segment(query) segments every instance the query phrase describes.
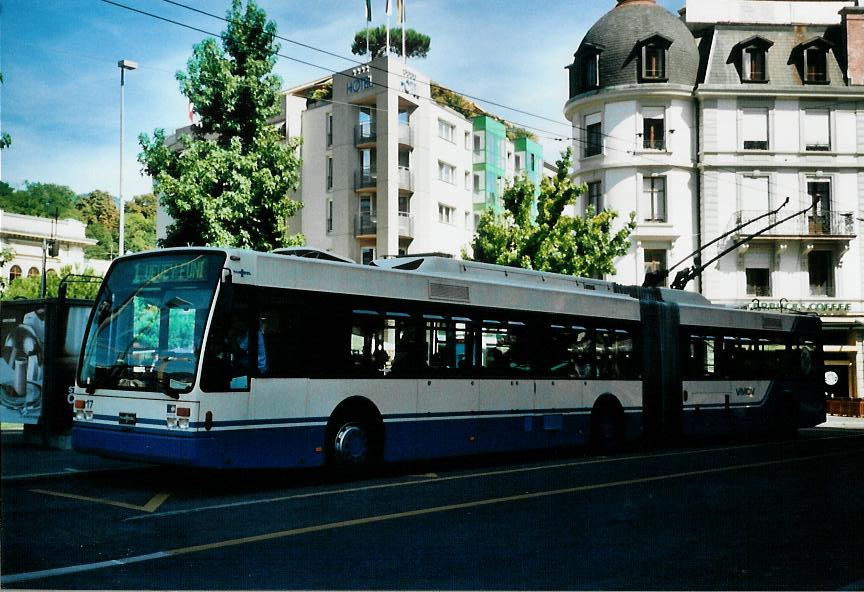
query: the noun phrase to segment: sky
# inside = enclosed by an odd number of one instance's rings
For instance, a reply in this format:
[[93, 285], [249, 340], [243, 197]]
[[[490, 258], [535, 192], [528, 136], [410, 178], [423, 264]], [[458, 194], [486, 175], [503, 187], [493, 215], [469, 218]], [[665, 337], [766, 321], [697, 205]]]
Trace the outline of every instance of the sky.
[[[66, 185], [79, 194], [99, 189], [118, 196], [120, 180], [120, 77], [118, 59], [137, 61], [139, 68], [126, 74], [123, 191], [126, 198], [152, 191], [151, 180], [140, 171], [138, 135], [162, 128], [169, 132], [188, 124], [188, 100], [180, 94], [174, 73], [184, 69], [194, 46], [208, 35], [115, 5], [120, 4], [216, 34], [224, 31], [224, 22], [160, 0], [73, 0], [0, 0], [0, 68], [4, 80], [0, 92], [0, 129], [12, 135], [12, 146], [0, 152], [0, 179], [18, 188], [28, 181]], [[541, 117], [534, 117], [478, 101], [482, 106], [516, 124], [534, 130], [540, 137], [547, 159], [554, 160], [566, 145], [550, 138], [570, 133], [562, 112], [568, 89], [566, 69], [587, 29], [616, 4], [614, 0], [553, 0], [513, 2], [502, 0], [406, 0], [406, 25], [432, 37], [428, 58], [410, 60], [411, 65], [440, 84], [469, 95]], [[257, 0], [277, 26], [279, 36], [346, 57], [338, 58], [282, 40], [276, 69], [285, 89], [353, 66], [359, 58], [349, 52], [354, 33], [365, 26], [365, 0]], [[224, 16], [231, 0], [177, 0], [193, 8]], [[385, 23], [384, 0], [372, 0], [373, 26]], [[658, 0], [666, 8], [676, 13], [685, 0]]]

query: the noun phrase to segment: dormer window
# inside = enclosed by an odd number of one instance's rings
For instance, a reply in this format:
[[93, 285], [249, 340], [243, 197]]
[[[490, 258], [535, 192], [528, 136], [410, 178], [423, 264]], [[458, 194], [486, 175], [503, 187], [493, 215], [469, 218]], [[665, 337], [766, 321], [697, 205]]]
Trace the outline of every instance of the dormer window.
[[574, 63], [566, 67], [570, 70], [570, 92], [571, 96], [584, 92], [598, 88], [600, 85], [600, 58], [603, 48], [594, 44], [586, 43], [581, 46], [574, 56]]
[[668, 59], [668, 51], [673, 41], [659, 34], [656, 34], [640, 41], [637, 45], [639, 51], [640, 61], [639, 72], [640, 78], [640, 82], [666, 82], [668, 79], [667, 73]]
[[797, 64], [803, 84], [829, 84], [829, 54], [833, 44], [821, 37], [817, 37], [796, 47], [789, 62]]
[[731, 53], [727, 62], [735, 65], [737, 69], [742, 82], [751, 83], [761, 83], [768, 82], [768, 52], [774, 42], [758, 36], [752, 36], [736, 44]]
[[820, 48], [813, 47], [804, 51], [804, 71], [805, 75], [804, 79], [805, 83], [828, 83], [827, 62], [827, 51]]

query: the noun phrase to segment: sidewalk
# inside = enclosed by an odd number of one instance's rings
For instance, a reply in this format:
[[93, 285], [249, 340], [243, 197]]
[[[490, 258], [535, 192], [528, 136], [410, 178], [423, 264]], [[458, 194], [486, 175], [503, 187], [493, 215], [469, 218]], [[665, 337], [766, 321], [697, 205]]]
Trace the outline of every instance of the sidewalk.
[[145, 466], [140, 463], [136, 463], [106, 459], [91, 455], [80, 454], [72, 450], [62, 450], [45, 448], [37, 444], [25, 442], [23, 429], [2, 429], [2, 451], [0, 457], [2, 464], [2, 482], [18, 481], [43, 477], [68, 475], [82, 473], [123, 470]]
[[826, 419], [826, 422], [816, 427], [825, 428], [858, 429], [864, 430], [864, 418], [860, 417], [848, 417], [828, 415]]

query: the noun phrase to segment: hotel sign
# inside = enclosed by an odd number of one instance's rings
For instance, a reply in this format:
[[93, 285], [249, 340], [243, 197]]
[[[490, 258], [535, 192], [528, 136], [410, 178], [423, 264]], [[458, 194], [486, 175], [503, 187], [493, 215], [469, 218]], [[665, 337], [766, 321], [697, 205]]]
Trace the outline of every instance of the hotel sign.
[[856, 314], [860, 312], [853, 309], [853, 303], [837, 301], [811, 301], [794, 302], [782, 297], [779, 301], [763, 301], [758, 299], [754, 299], [745, 307], [750, 310], [755, 310], [777, 312], [784, 312], [789, 311], [815, 313], [821, 316], [843, 316], [849, 314]]
[[357, 77], [353, 78], [347, 82], [347, 94], [353, 94], [370, 89], [373, 85], [371, 75], [368, 75], [362, 78]]

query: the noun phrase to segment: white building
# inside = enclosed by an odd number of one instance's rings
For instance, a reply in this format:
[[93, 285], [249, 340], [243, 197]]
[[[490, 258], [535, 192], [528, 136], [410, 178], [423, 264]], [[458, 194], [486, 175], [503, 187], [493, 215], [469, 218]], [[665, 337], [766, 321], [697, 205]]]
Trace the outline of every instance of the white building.
[[103, 275], [111, 261], [85, 258], [84, 248], [97, 244], [96, 240], [85, 237], [86, 226], [83, 222], [72, 219], [59, 220], [6, 212], [0, 210], [0, 250], [10, 248], [15, 254], [12, 260], [7, 262], [3, 270], [6, 281], [23, 276], [40, 276], [42, 272], [43, 240], [56, 240], [59, 244], [57, 256], [46, 256], [46, 269], [48, 273], [58, 273], [62, 267], [70, 265], [75, 269], [83, 270], [88, 267]]
[[[303, 137], [301, 186], [294, 197], [303, 203], [303, 208], [290, 222], [292, 231], [304, 233], [308, 244], [365, 263], [379, 257], [413, 253], [436, 252], [458, 257], [472, 240], [476, 213], [486, 208], [501, 209], [500, 197], [506, 180], [525, 170], [538, 183], [543, 171], [542, 148], [528, 138], [507, 141], [504, 124], [486, 115], [471, 119], [433, 100], [429, 77], [397, 59], [383, 57], [349, 70], [285, 91], [286, 135]], [[316, 90], [332, 86], [332, 95], [320, 101], [308, 97]]]
[[[716, 302], [738, 307], [781, 307], [818, 312], [826, 323], [827, 392], [836, 397], [864, 397], [864, 242], [859, 238], [864, 199], [864, 10], [853, 0], [688, 0], [681, 19], [649, 0], [618, 0], [618, 4], [590, 29], [580, 45], [571, 68], [570, 98], [564, 108], [576, 138], [576, 178], [592, 187], [586, 199], [624, 213], [637, 211], [638, 223], [630, 253], [618, 262], [618, 282], [641, 283], [647, 271], [670, 267], [715, 238], [729, 234], [700, 253], [704, 263], [752, 233], [807, 208], [812, 208], [770, 229], [712, 263], [689, 286]], [[779, 207], [787, 197], [790, 201], [778, 211], [736, 231], [736, 227]], [[695, 264], [687, 259], [678, 269]]]

